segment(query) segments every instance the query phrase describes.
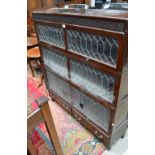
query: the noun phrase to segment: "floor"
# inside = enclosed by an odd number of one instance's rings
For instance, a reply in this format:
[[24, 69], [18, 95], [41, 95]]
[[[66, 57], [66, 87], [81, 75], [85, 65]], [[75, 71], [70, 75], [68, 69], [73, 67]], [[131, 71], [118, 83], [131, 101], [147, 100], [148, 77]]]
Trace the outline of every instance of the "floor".
[[121, 138], [113, 145], [110, 151], [107, 151], [107, 150], [101, 155], [128, 155], [128, 128], [124, 137], [124, 138], [121, 139]]
[[[128, 155], [128, 129], [127, 129], [126, 133], [124, 137], [125, 138], [121, 138], [112, 146], [110, 151], [107, 150], [106, 149], [102, 155]], [[40, 77], [39, 75], [35, 73], [35, 77], [41, 78]], [[28, 73], [31, 74], [29, 67], [28, 68]]]

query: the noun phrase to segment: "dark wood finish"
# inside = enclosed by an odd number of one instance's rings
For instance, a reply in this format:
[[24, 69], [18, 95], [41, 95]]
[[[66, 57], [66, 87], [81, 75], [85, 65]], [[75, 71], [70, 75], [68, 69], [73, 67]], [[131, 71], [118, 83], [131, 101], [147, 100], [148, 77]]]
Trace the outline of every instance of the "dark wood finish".
[[88, 26], [84, 26], [86, 27], [77, 25], [66, 24], [66, 29], [73, 30], [79, 30], [81, 32], [85, 32], [92, 33], [98, 35], [104, 35], [112, 37], [120, 38], [121, 39], [123, 37], [124, 33], [122, 32], [118, 32], [110, 30], [104, 30], [100, 28], [91, 28]]
[[101, 10], [87, 9], [70, 9], [66, 11], [66, 9], [60, 10], [59, 8], [57, 9], [44, 9], [37, 11], [32, 12], [37, 15], [54, 15], [66, 17], [67, 16], [72, 17], [76, 16], [77, 17], [87, 18], [96, 19], [106, 19], [116, 21], [116, 22], [121, 21], [127, 21], [128, 19], [128, 13], [127, 11], [115, 10], [107, 10], [99, 9]]
[[[128, 102], [127, 97], [127, 72], [128, 42], [128, 14], [126, 11], [102, 10], [85, 10], [81, 9], [78, 13], [76, 9], [71, 9], [68, 11], [61, 9], [49, 9], [47, 10], [35, 11], [33, 14], [33, 19], [35, 23], [35, 27], [37, 34], [38, 39], [39, 37], [36, 25], [40, 24], [58, 28], [63, 28], [64, 38], [64, 43], [65, 47], [57, 46], [43, 41], [39, 41], [39, 45], [40, 49], [43, 47], [47, 49], [52, 53], [53, 53], [65, 56], [67, 59], [67, 67], [68, 77], [66, 78], [52, 70], [43, 62], [44, 71], [46, 78], [47, 87], [49, 91], [51, 99], [55, 100], [59, 104], [69, 113], [95, 135], [109, 148], [119, 138], [124, 135], [127, 125]], [[114, 38], [118, 40], [117, 59], [116, 67], [104, 63], [100, 61], [95, 58], [88, 57], [77, 52], [73, 52], [68, 49], [68, 43], [67, 30], [73, 30], [81, 32], [86, 32], [90, 34], [109, 37]], [[69, 85], [69, 91], [71, 94], [71, 86], [97, 103], [111, 111], [110, 112], [110, 116], [108, 128], [110, 128], [106, 131], [91, 120], [87, 118], [85, 114], [80, 111], [71, 103], [66, 102], [65, 99], [55, 92], [55, 90], [51, 87], [49, 87], [49, 83], [46, 72], [48, 72], [60, 79]], [[114, 88], [113, 92], [114, 96], [114, 99], [112, 103], [106, 100], [91, 93], [80, 85], [75, 83], [71, 79], [71, 60], [75, 60], [90, 67], [94, 69], [102, 72], [115, 78]], [[44, 51], [41, 50], [42, 60]]]
[[39, 20], [36, 20], [35, 22], [36, 26], [38, 24], [40, 24], [52, 26], [58, 27], [62, 27], [62, 23], [52, 22]]
[[[95, 16], [94, 12], [92, 12], [92, 16], [87, 15], [83, 14], [84, 15], [74, 14], [69, 14], [53, 13], [49, 14], [45, 13], [38, 14], [34, 12], [33, 17], [34, 17], [36, 21], [47, 21], [59, 23], [68, 24], [77, 25], [88, 26], [93, 28], [94, 27], [103, 29], [116, 31], [119, 32], [124, 32], [125, 26], [128, 21], [127, 20], [127, 16], [123, 16], [125, 17], [122, 18], [107, 16], [105, 15], [107, 14], [101, 11], [100, 10], [101, 14], [100, 16]], [[127, 12], [126, 14], [127, 15]]]
[[31, 139], [29, 134], [32, 129], [36, 127], [36, 126], [42, 122], [45, 122], [46, 127], [49, 135], [50, 137], [51, 142], [54, 144], [54, 148], [57, 154], [58, 155], [63, 155], [63, 153], [59, 140], [54, 123], [53, 119], [48, 102], [49, 99], [45, 96], [40, 96], [36, 101], [37, 104], [38, 102], [39, 108], [30, 114], [27, 118], [27, 126], [28, 134], [27, 143], [29, 152], [33, 155], [37, 155], [37, 153], [33, 144], [32, 143]]
[[40, 20], [35, 20], [36, 25], [37, 24], [50, 25], [48, 26], [62, 27], [62, 25], [65, 25], [65, 28], [68, 29], [79, 30], [85, 32], [89, 32], [93, 33], [92, 32], [96, 34], [102, 35], [106, 35], [110, 36], [117, 37], [121, 38], [124, 34], [124, 32], [117, 31], [106, 29], [99, 28], [95, 28], [88, 26], [83, 26], [71, 24], [69, 24], [61, 22], [57, 23], [59, 22], [48, 21]]

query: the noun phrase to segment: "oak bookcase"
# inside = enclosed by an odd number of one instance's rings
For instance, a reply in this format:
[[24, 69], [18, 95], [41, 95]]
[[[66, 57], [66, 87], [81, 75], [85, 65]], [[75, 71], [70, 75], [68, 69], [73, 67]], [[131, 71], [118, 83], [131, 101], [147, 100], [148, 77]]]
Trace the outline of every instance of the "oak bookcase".
[[128, 12], [124, 11], [112, 10], [78, 9], [63, 9], [53, 8], [53, 9], [34, 11], [32, 15], [39, 43], [39, 47], [41, 52], [43, 64], [43, 69], [45, 80], [51, 99], [54, 100], [84, 126], [103, 142], [105, 146], [110, 149], [111, 146], [116, 140], [124, 135], [128, 124], [128, 67], [127, 63], [128, 57]]

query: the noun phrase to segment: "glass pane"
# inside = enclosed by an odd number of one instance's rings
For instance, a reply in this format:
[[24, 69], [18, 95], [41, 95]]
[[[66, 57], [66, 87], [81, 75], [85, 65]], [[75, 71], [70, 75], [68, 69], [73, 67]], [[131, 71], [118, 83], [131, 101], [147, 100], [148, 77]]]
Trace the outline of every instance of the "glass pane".
[[113, 92], [114, 90], [114, 85], [115, 81], [114, 77], [111, 76], [97, 70], [93, 68], [89, 67], [88, 66], [83, 64], [76, 61], [71, 61], [71, 80], [75, 83], [76, 83], [82, 87], [83, 87], [89, 91], [96, 96], [98, 96], [108, 101], [112, 102], [114, 98]]
[[56, 53], [51, 50], [47, 49], [43, 47], [42, 48], [42, 52], [45, 65], [49, 67], [49, 68], [63, 77], [67, 77], [66, 78], [68, 77], [67, 64], [67, 58], [65, 56], [61, 55], [60, 55]]
[[45, 42], [49, 44], [55, 45], [61, 47], [65, 48], [64, 47], [64, 33], [62, 28], [60, 28], [52, 26], [37, 24], [36, 28], [39, 36], [39, 40]]
[[68, 45], [68, 49], [72, 51], [72, 52], [79, 53], [86, 56], [102, 61], [102, 62], [111, 66], [116, 67], [117, 59], [118, 42], [119, 41], [113, 38], [104, 36], [96, 35], [79, 31], [67, 30]]
[[70, 89], [69, 84], [59, 78], [53, 74], [52, 74], [48, 72], [46, 72], [47, 77], [49, 85], [50, 88], [61, 97], [66, 101], [69, 103], [71, 103], [70, 94]]
[[95, 123], [106, 130], [107, 131], [108, 131], [108, 127], [110, 118], [110, 111], [106, 108], [103, 107], [105, 106], [101, 106], [101, 105], [90, 98], [88, 97], [78, 90], [72, 87], [71, 88], [71, 97], [73, 105], [86, 116]]

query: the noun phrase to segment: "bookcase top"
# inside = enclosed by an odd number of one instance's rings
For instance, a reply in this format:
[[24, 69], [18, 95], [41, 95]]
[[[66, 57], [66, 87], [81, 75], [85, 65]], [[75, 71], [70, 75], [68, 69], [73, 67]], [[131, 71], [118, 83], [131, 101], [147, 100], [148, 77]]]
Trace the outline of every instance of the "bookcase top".
[[127, 21], [128, 19], [128, 11], [120, 10], [113, 10], [109, 9], [111, 10], [97, 9], [87, 9], [71, 8], [66, 9], [64, 8], [52, 8], [48, 9], [44, 9], [33, 11], [33, 14], [41, 14], [54, 15], [71, 16], [89, 17], [94, 18], [103, 18], [116, 19], [123, 20]]

